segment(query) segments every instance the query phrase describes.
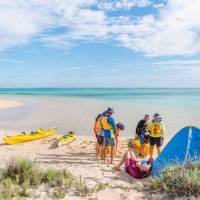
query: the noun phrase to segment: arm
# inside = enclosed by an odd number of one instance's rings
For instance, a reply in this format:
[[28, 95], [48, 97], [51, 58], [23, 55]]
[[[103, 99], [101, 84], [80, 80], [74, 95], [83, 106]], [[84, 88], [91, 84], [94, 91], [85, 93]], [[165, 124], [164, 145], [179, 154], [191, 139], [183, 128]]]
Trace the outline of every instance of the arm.
[[151, 122], [147, 125], [146, 130], [148, 132], [150, 132], [150, 126], [153, 124]]
[[140, 121], [139, 121], [136, 128], [136, 133], [138, 136], [140, 129]]
[[162, 124], [162, 137], [164, 140], [165, 136], [165, 126], [163, 122]]
[[116, 142], [118, 142], [119, 130], [120, 129], [116, 128], [116, 132], [115, 137]]
[[97, 135], [97, 122], [96, 120], [93, 128], [95, 135]]

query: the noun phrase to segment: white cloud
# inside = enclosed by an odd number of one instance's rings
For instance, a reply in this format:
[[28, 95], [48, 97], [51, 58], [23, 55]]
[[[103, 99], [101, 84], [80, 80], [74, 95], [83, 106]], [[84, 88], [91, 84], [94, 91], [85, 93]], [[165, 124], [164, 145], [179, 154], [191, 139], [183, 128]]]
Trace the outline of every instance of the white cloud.
[[47, 27], [48, 27], [49, 23], [51, 20], [51, 16], [47, 15], [45, 11], [40, 10], [42, 11], [37, 12], [37, 9], [26, 3], [26, 1], [21, 1], [21, 3], [16, 3], [18, 2], [13, 0], [11, 1], [0, 1], [0, 39], [1, 37], [0, 44], [0, 49], [4, 49], [8, 47], [11, 47], [15, 45], [28, 43], [29, 39], [34, 36]]
[[[98, 0], [77, 0], [73, 1], [69, 0], [20, 0], [22, 1], [14, 0], [0, 0], [0, 51], [16, 45], [26, 44], [32, 39], [38, 39], [46, 45], [55, 47], [68, 48], [76, 41], [98, 41], [103, 40], [107, 41], [111, 40], [123, 46], [145, 54], [151, 56], [180, 55], [188, 55], [200, 53], [200, 0], [168, 0], [167, 5], [157, 4], [151, 5], [159, 10], [156, 15], [136, 16], [113, 16], [109, 15], [109, 11], [117, 10], [121, 9], [126, 10], [136, 7], [144, 7], [150, 5], [149, 0]], [[57, 30], [62, 28], [62, 32]]]
[[164, 7], [164, 4], [162, 3], [158, 4], [153, 4], [153, 7], [156, 8], [160, 8]]
[[106, 10], [117, 10], [124, 9], [128, 10], [134, 7], [145, 7], [150, 5], [152, 3], [148, 0], [103, 0], [99, 2], [98, 7], [98, 8]]
[[200, 1], [196, 0], [186, 1], [188, 0], [169, 0], [168, 4], [160, 10], [160, 14], [159, 18], [152, 16], [146, 16], [138, 20], [136, 24], [133, 27], [131, 31], [124, 34], [119, 37], [119, 40], [123, 45], [136, 51], [142, 52], [148, 55], [154, 56], [169, 55], [189, 55], [197, 53], [200, 51]]

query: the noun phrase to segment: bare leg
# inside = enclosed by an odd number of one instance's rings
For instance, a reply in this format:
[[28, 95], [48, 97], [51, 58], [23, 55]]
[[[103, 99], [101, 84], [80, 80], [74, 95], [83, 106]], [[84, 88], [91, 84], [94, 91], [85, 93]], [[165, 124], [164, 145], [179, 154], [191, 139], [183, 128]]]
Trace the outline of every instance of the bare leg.
[[104, 146], [100, 145], [99, 150], [100, 153], [99, 153], [102, 161], [103, 159], [103, 147]]
[[152, 158], [153, 157], [153, 153], [154, 147], [152, 144], [150, 147], [150, 157]]
[[104, 164], [106, 161], [107, 148], [105, 145], [103, 148], [103, 156]]
[[116, 148], [115, 154], [117, 154], [118, 147], [118, 143], [120, 142], [116, 141], [116, 146], [115, 150]]
[[145, 149], [146, 145], [145, 144], [141, 144], [140, 150], [140, 154], [143, 156], [145, 156]]
[[122, 157], [121, 161], [119, 163], [115, 168], [114, 166], [114, 169], [119, 170], [121, 169], [119, 168], [123, 165], [124, 161], [128, 158], [128, 154], [126, 151]]
[[159, 156], [161, 152], [161, 147], [158, 147], [157, 145], [157, 152]]
[[99, 154], [100, 150], [100, 146], [97, 140], [96, 145], [96, 159], [98, 159]]
[[114, 152], [114, 148], [115, 147], [111, 146], [111, 153], [110, 151], [111, 159], [111, 163], [110, 161], [111, 165], [113, 162], [113, 158], [114, 154], [113, 156]]

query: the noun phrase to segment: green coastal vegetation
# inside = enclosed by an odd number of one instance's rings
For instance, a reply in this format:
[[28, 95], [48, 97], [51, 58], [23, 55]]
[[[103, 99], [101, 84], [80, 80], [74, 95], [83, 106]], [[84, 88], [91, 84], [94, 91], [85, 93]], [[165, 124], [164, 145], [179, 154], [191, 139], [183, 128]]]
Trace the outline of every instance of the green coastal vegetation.
[[198, 162], [192, 163], [190, 162], [184, 165], [177, 165], [169, 167], [166, 168], [161, 174], [158, 178], [153, 178], [150, 183], [149, 188], [151, 190], [155, 192], [155, 193], [160, 192], [165, 194], [169, 199], [181, 197], [181, 198], [196, 199], [200, 199], [200, 162]]
[[56, 170], [52, 168], [46, 169], [42, 169], [38, 163], [34, 161], [23, 159], [17, 159], [9, 161], [5, 168], [1, 169], [0, 182], [0, 200], [8, 200], [14, 197], [16, 198], [25, 197], [30, 197], [34, 191], [38, 188], [43, 185], [47, 188], [53, 188], [52, 193], [49, 195], [53, 198], [63, 198], [67, 194], [69, 190], [73, 190], [77, 196], [85, 196], [89, 194], [90, 190], [83, 180], [81, 178], [77, 180], [72, 174], [65, 170]]
[[56, 199], [64, 198], [68, 193], [72, 193], [76, 196], [84, 197], [88, 196], [89, 197], [94, 193], [96, 193], [109, 187], [115, 189], [117, 188], [123, 190], [137, 189], [137, 187], [133, 185], [132, 187], [128, 187], [123, 185], [118, 185], [110, 186], [109, 184], [99, 183], [92, 187], [92, 188], [87, 185], [85, 181], [81, 177], [77, 178], [72, 175], [71, 173], [66, 170], [58, 170], [51, 168], [44, 169], [35, 161], [24, 159], [13, 159], [2, 169], [0, 169], [0, 200], [21, 199], [21, 198], [32, 197], [37, 189], [43, 186], [46, 189], [42, 189], [48, 194], [49, 198]]
[[87, 197], [90, 199], [94, 199], [92, 195], [103, 190], [107, 188], [126, 190], [135, 190], [145, 192], [147, 196], [152, 197], [152, 195], [162, 194], [163, 198], [170, 199], [184, 199], [200, 199], [200, 162], [192, 163], [182, 166], [176, 165], [178, 166], [169, 167], [163, 171], [159, 178], [152, 178], [147, 180], [143, 187], [135, 185], [128, 187], [124, 185], [116, 185], [112, 186], [108, 184], [98, 183], [94, 186], [92, 188], [88, 186], [85, 180], [80, 177], [78, 178], [74, 177], [71, 173], [66, 170], [58, 170], [51, 168], [44, 169], [35, 161], [24, 159], [12, 159], [4, 168], [0, 169], [0, 200], [23, 199], [27, 197], [31, 197], [36, 194], [36, 189], [43, 187], [46, 192], [49, 197], [53, 199], [57, 199], [64, 198], [68, 193], [72, 193], [76, 196]]

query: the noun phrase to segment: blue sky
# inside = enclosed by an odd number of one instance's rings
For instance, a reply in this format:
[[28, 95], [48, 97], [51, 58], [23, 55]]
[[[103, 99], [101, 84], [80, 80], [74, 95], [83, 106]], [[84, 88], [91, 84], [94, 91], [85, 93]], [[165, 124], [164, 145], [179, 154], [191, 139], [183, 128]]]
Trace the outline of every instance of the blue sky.
[[195, 0], [91, 0], [77, 0], [73, 1], [69, 0], [28, 0], [9, 0], [0, 2], [0, 87], [200, 87], [200, 0]]

